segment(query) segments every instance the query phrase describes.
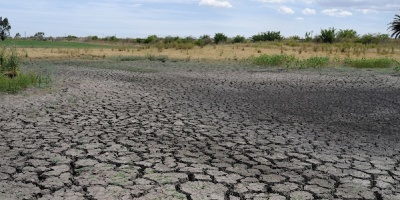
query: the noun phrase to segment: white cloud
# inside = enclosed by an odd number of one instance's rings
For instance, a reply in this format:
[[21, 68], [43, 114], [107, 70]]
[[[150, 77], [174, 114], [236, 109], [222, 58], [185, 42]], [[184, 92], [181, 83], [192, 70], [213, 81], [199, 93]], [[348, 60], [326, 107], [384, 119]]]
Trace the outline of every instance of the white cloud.
[[304, 20], [304, 18], [300, 17], [296, 17], [295, 20], [302, 21], [300, 20]]
[[326, 9], [322, 11], [321, 12], [321, 13], [329, 16], [340, 17], [352, 16], [353, 14], [351, 12], [340, 9]]
[[359, 9], [356, 11], [358, 11], [364, 14], [375, 14], [380, 13], [376, 10], [372, 9]]
[[296, 12], [292, 11], [294, 10], [286, 6], [282, 6], [278, 9], [278, 13], [283, 14], [293, 14]]
[[231, 8], [232, 6], [228, 1], [212, 0], [202, 0], [199, 3], [199, 5], [204, 6], [223, 7], [226, 8]]
[[308, 8], [306, 8], [302, 10], [302, 13], [305, 15], [315, 15], [316, 14], [316, 10]]

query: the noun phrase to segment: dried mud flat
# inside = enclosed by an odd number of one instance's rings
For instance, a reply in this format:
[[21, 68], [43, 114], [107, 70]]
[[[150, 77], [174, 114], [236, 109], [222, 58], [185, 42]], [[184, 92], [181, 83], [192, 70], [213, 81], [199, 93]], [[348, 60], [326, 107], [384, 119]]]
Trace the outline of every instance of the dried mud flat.
[[[400, 199], [400, 77], [363, 71], [305, 71], [295, 72], [250, 70], [245, 68], [219, 68], [205, 67], [200, 63], [181, 63], [141, 62], [129, 62], [133, 67], [142, 65], [157, 69], [158, 73], [145, 73], [78, 67], [67, 64], [54, 64], [57, 71], [54, 75], [61, 80], [59, 86], [50, 93], [33, 95], [2, 96], [0, 110], [0, 199], [39, 199], [43, 200], [70, 199], [222, 199], [275, 199]], [[175, 65], [182, 65], [187, 67], [170, 67]]]

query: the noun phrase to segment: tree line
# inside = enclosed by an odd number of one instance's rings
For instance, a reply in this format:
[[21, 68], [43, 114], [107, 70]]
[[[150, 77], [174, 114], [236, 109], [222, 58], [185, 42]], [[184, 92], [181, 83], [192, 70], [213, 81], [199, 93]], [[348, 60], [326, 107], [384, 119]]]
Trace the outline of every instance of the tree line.
[[[304, 37], [296, 36], [292, 36], [288, 38], [283, 37], [279, 31], [272, 31], [262, 32], [252, 36], [249, 38], [245, 38], [244, 36], [238, 35], [232, 38], [228, 38], [224, 33], [215, 33], [213, 38], [209, 35], [204, 35], [197, 38], [191, 36], [182, 38], [169, 36], [163, 38], [155, 35], [151, 35], [146, 38], [137, 38], [133, 40], [137, 43], [145, 43], [147, 44], [159, 42], [170, 43], [174, 42], [181, 43], [193, 43], [197, 45], [202, 46], [213, 43], [217, 44], [222, 43], [241, 43], [251, 41], [251, 42], [274, 41], [280, 41], [284, 39], [288, 39], [301, 41], [321, 43], [346, 42], [353, 42], [366, 44], [383, 42], [389, 40], [391, 36], [396, 39], [400, 37], [400, 15], [396, 15], [392, 22], [387, 25], [389, 25], [388, 30], [393, 34], [372, 34], [358, 35], [356, 31], [352, 29], [342, 29], [338, 30], [333, 27], [326, 29], [321, 29], [320, 33], [313, 37], [311, 32], [306, 32]], [[10, 36], [10, 32], [11, 26], [8, 19], [0, 17], [0, 38], [3, 40]], [[31, 39], [44, 40], [51, 39], [53, 38], [45, 38], [45, 32], [37, 32]], [[107, 41], [115, 42], [120, 39], [115, 36], [101, 38]], [[88, 36], [87, 40], [101, 40], [96, 36]], [[66, 39], [71, 40], [77, 39], [77, 37], [69, 35]], [[18, 32], [15, 36], [16, 39], [21, 38], [21, 36]]]

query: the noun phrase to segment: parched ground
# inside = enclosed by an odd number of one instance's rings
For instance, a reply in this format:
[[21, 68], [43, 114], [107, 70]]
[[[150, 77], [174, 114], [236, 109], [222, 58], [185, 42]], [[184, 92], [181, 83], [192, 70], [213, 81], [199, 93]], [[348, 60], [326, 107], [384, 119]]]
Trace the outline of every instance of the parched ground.
[[187, 62], [174, 63], [136, 61], [124, 63], [136, 70], [126, 71], [83, 67], [86, 63], [72, 62], [55, 62], [51, 64], [55, 80], [60, 80], [52, 91], [36, 94], [32, 91], [18, 95], [3, 95], [0, 100], [0, 199], [82, 200], [87, 199], [212, 199], [216, 200], [257, 199], [400, 199], [400, 77], [389, 73], [380, 73], [372, 71], [338, 70], [281, 71], [276, 69], [260, 70], [223, 64]]

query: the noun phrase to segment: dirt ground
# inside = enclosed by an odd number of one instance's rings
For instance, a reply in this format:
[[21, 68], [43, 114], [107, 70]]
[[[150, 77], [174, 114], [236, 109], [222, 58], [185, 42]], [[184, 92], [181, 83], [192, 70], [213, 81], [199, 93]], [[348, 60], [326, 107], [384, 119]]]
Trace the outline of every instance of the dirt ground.
[[[27, 91], [17, 95], [0, 95], [0, 199], [82, 200], [119, 199], [212, 199], [216, 200], [257, 199], [283, 200], [287, 199], [400, 199], [400, 77], [395, 74], [372, 71], [328, 69], [320, 70], [288, 71], [277, 69], [258, 69], [233, 63], [133, 61], [124, 63], [128, 66], [153, 70], [125, 71], [87, 67], [79, 62], [50, 62], [52, 76], [56, 83], [52, 89]], [[26, 63], [27, 67], [39, 64]], [[93, 66], [102, 64], [94, 62]]]

